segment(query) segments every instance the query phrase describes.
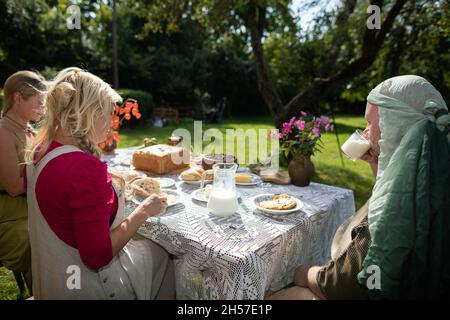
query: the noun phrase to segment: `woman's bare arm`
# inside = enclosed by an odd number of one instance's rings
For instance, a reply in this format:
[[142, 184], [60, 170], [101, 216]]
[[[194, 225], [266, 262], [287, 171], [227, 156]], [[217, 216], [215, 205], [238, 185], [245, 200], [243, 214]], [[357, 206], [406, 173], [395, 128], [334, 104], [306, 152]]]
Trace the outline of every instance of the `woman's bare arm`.
[[136, 232], [140, 226], [144, 223], [147, 218], [145, 214], [136, 210], [136, 211], [126, 218], [121, 224], [111, 231], [110, 236], [112, 245], [113, 257], [123, 248]]
[[115, 256], [127, 243], [136, 232], [138, 229], [149, 217], [163, 213], [167, 207], [167, 200], [165, 196], [158, 195], [154, 194], [147, 198], [134, 210], [132, 214], [125, 219], [121, 224], [111, 231], [110, 235], [112, 246], [113, 256]]
[[16, 146], [14, 142], [15, 137], [8, 131], [3, 128], [0, 128], [0, 182], [3, 188], [7, 191], [10, 196], [14, 197], [19, 195], [25, 192], [24, 184], [23, 179], [20, 175], [20, 161], [17, 153]]

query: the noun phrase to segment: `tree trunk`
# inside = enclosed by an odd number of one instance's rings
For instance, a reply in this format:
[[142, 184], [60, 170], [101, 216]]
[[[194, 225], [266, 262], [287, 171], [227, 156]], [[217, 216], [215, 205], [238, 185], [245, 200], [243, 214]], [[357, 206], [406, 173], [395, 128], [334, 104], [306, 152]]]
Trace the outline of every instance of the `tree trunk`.
[[119, 89], [119, 80], [118, 61], [118, 56], [117, 35], [117, 25], [116, 4], [116, 0], [112, 0], [112, 29], [113, 51], [113, 85], [115, 89]]
[[262, 39], [265, 21], [265, 9], [257, 6], [253, 4], [249, 4], [245, 11], [242, 11], [240, 14], [245, 23], [245, 25], [249, 32], [251, 37], [251, 43], [254, 60], [256, 68], [258, 84], [258, 88], [264, 100], [267, 105], [272, 116], [276, 122], [280, 122], [280, 114], [282, 113], [283, 105], [278, 93], [272, 81], [269, 68], [266, 60], [262, 43]]

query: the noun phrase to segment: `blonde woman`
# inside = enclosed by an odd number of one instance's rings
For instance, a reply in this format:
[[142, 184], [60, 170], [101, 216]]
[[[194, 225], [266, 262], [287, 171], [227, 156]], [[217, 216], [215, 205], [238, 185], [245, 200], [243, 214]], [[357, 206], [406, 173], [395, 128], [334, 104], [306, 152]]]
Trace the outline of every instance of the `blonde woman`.
[[33, 292], [36, 299], [168, 299], [174, 297], [173, 268], [166, 251], [147, 239], [135, 240], [131, 239], [139, 227], [147, 218], [164, 212], [167, 206], [166, 198], [154, 195], [148, 198], [128, 217], [124, 219], [123, 198], [119, 189], [113, 183], [106, 164], [100, 161], [100, 151], [97, 145], [105, 140], [111, 126], [111, 117], [115, 103], [121, 98], [108, 84], [90, 73], [77, 68], [68, 68], [59, 72], [49, 89], [46, 102], [47, 111], [36, 139], [27, 158], [27, 182], [33, 274]]
[[31, 290], [31, 272], [30, 251], [27, 226], [27, 207], [23, 175], [24, 153], [26, 143], [34, 136], [34, 132], [29, 123], [38, 121], [43, 112], [43, 103], [45, 91], [45, 82], [41, 76], [31, 71], [19, 71], [10, 76], [6, 81], [3, 88], [4, 96], [4, 102], [0, 122], [0, 262], [7, 268], [13, 271], [23, 273], [27, 284]]

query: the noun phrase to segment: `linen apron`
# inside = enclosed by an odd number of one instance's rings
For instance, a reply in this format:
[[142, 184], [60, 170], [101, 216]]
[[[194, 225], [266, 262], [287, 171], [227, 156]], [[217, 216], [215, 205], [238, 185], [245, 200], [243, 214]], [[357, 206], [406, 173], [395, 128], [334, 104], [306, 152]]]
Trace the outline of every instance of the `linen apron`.
[[[154, 299], [162, 288], [163, 281], [170, 263], [168, 255], [161, 247], [147, 239], [135, 240], [131, 239], [123, 249], [112, 259], [108, 265], [97, 271], [90, 269], [82, 262], [78, 250], [64, 243], [50, 228], [41, 212], [36, 198], [35, 187], [39, 175], [48, 162], [61, 155], [72, 152], [84, 152], [74, 146], [66, 145], [53, 150], [43, 157], [37, 165], [27, 165], [27, 192], [29, 227], [32, 260], [33, 292], [35, 299]], [[116, 216], [110, 229], [116, 228], [124, 220], [124, 198], [122, 193], [114, 187], [119, 200]]]

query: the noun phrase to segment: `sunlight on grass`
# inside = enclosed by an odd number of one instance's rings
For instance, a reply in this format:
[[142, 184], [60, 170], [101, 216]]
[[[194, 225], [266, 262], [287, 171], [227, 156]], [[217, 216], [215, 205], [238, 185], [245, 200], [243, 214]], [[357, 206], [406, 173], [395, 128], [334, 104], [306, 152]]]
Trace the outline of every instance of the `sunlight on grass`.
[[10, 271], [3, 267], [1, 267], [0, 270], [0, 300], [16, 300], [19, 296], [19, 290], [15, 281], [14, 277], [13, 272]]

